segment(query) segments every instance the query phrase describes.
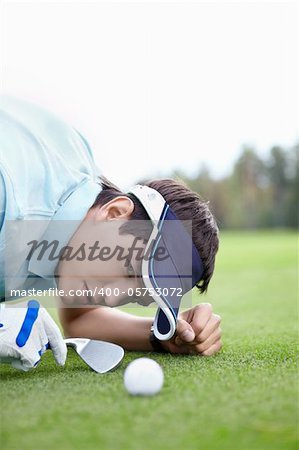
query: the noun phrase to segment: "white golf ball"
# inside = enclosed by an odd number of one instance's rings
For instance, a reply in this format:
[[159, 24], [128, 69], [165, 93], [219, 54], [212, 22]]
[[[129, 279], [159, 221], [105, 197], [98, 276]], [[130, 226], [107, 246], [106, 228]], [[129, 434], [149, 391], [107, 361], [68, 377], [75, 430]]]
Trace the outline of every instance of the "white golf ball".
[[133, 395], [153, 395], [158, 393], [161, 389], [163, 385], [164, 377], [163, 371], [160, 365], [155, 361], [151, 359], [143, 357], [144, 358], [139, 358], [131, 362], [127, 367], [124, 374], [124, 384], [128, 392]]

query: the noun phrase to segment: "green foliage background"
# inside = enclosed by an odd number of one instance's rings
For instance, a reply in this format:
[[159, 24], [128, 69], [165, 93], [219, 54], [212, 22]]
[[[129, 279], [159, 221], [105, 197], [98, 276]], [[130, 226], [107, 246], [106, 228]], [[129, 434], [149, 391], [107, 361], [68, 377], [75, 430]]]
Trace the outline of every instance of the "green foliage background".
[[192, 189], [200, 194], [202, 198], [209, 201], [220, 228], [245, 228], [250, 229], [276, 227], [290, 227], [294, 228], [298, 226], [299, 161], [299, 144], [287, 149], [277, 146], [272, 148], [266, 158], [261, 158], [253, 148], [244, 146], [232, 169], [231, 174], [221, 179], [216, 180], [211, 176], [208, 168], [204, 166], [200, 167], [197, 173], [192, 178], [179, 171], [172, 174], [186, 182]]

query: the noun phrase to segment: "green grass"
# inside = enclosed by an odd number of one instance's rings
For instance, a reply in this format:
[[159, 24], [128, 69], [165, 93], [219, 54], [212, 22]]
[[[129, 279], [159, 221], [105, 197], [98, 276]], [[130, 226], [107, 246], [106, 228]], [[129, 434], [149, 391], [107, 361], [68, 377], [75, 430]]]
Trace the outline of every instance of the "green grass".
[[[280, 450], [296, 448], [298, 413], [298, 391], [296, 363], [296, 350], [298, 320], [296, 299], [298, 292], [297, 269], [297, 237], [296, 233], [278, 232], [246, 233], [223, 233], [215, 277], [208, 294], [202, 301], [210, 301], [223, 319], [224, 347], [221, 353], [211, 358], [150, 354], [164, 369], [165, 385], [161, 393], [153, 398], [130, 397], [123, 388], [123, 373], [127, 363], [142, 354], [127, 352], [123, 365], [114, 372], [101, 376], [90, 371], [78, 359], [74, 353], [70, 353], [65, 368], [57, 368], [50, 353], [45, 355], [39, 367], [30, 373], [22, 373], [5, 366], [1, 366], [1, 449], [126, 449], [130, 450], [153, 449], [179, 449]], [[153, 309], [139, 308], [138, 313], [154, 313]]]

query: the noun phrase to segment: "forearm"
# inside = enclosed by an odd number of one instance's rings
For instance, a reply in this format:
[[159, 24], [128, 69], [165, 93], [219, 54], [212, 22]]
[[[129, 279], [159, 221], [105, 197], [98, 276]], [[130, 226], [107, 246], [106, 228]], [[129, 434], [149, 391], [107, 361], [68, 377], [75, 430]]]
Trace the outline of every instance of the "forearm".
[[152, 347], [149, 340], [150, 330], [153, 320], [152, 318], [138, 317], [109, 307], [101, 306], [96, 308], [76, 309], [61, 309], [59, 313], [65, 333], [69, 337], [82, 337], [107, 341], [120, 345], [127, 350], [146, 351], [151, 351]]

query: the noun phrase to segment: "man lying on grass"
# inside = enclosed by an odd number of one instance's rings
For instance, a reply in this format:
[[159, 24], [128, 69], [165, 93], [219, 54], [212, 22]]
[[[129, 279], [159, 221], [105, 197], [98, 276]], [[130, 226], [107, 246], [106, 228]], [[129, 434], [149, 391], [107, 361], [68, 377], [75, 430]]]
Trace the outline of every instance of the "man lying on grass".
[[[202, 294], [206, 292], [214, 270], [215, 257], [218, 249], [218, 228], [206, 203], [195, 193], [179, 182], [171, 179], [157, 180], [135, 186], [125, 194], [104, 178], [100, 181], [90, 148], [84, 138], [75, 130], [51, 114], [33, 105], [5, 97], [0, 100], [0, 292], [2, 300], [9, 301], [17, 291], [29, 295], [57, 288], [60, 296], [59, 315], [66, 335], [70, 337], [83, 337], [104, 340], [116, 343], [128, 350], [161, 351], [186, 354], [213, 355], [221, 349], [220, 317], [212, 312], [211, 305], [203, 303], [179, 314], [181, 297], [196, 286]], [[0, 362], [10, 362], [14, 367], [26, 370], [36, 366], [42, 355], [50, 346], [58, 363], [63, 365], [66, 357], [66, 348], [57, 326], [37, 301], [31, 301], [21, 307], [10, 308], [1, 303], [0, 327]], [[155, 301], [159, 307], [155, 318], [138, 317], [113, 308], [134, 301], [146, 306]], [[23, 236], [35, 236], [22, 248]]]

